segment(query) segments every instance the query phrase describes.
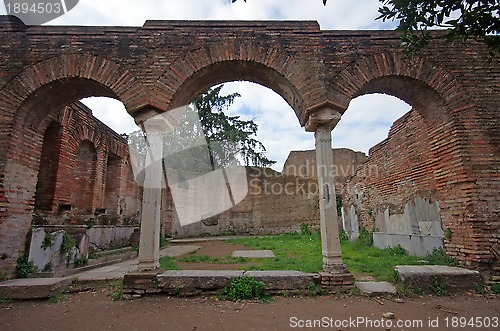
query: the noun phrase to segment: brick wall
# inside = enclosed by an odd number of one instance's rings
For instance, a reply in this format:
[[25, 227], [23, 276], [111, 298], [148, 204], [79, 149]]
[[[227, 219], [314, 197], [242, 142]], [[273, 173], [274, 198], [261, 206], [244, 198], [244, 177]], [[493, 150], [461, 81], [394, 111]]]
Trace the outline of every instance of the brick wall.
[[0, 224], [0, 252], [6, 253], [9, 258], [1, 261], [6, 270], [11, 270], [16, 258], [25, 252], [25, 243], [32, 221], [38, 225], [84, 225], [90, 220], [95, 224], [137, 224], [140, 190], [134, 180], [129, 174], [131, 170], [129, 165], [127, 143], [125, 139], [93, 117], [91, 110], [81, 103], [76, 103], [47, 118], [36, 126], [30, 122], [16, 122], [18, 143], [12, 150], [19, 157], [11, 159], [11, 183], [16, 183], [19, 190], [14, 196], [17, 200], [11, 199], [6, 208], [12, 212], [14, 206], [18, 206], [7, 221]]
[[317, 180], [313, 178], [298, 177], [280, 173], [268, 168], [248, 167], [247, 172], [248, 193], [245, 198], [234, 207], [215, 216], [193, 224], [181, 226], [174, 212], [171, 219], [167, 218], [163, 219], [163, 227], [171, 229], [169, 234], [175, 237], [194, 236], [204, 234], [266, 234], [299, 231], [302, 223], [314, 228], [319, 227], [319, 209]]
[[[354, 175], [357, 168], [367, 160], [367, 156], [362, 152], [358, 152], [345, 148], [334, 148], [332, 150], [334, 163], [328, 170], [333, 174], [337, 192], [339, 192], [342, 188], [342, 184], [349, 178]], [[314, 150], [309, 150], [305, 151], [291, 151], [284, 164], [283, 169], [284, 174], [317, 178], [316, 151]]]
[[[440, 39], [434, 40], [419, 56], [406, 61], [398, 51], [399, 33], [391, 31], [321, 31], [317, 22], [264, 22], [148, 21], [141, 27], [58, 27], [42, 26], [28, 28], [12, 17], [0, 16], [0, 28], [0, 149], [0, 251], [28, 231], [44, 134], [44, 130], [60, 109], [86, 96], [107, 96], [119, 99], [137, 120], [142, 120], [155, 113], [188, 103], [202, 90], [221, 82], [239, 80], [257, 82], [273, 89], [292, 106], [301, 124], [305, 124], [310, 114], [323, 107], [330, 107], [343, 112], [354, 97], [369, 93], [384, 93], [396, 96], [413, 106], [420, 115], [427, 135], [434, 184], [418, 175], [419, 170], [402, 169], [401, 177], [416, 178], [401, 186], [403, 190], [416, 184], [409, 192], [432, 189], [440, 203], [443, 226], [454, 228], [454, 235], [445, 244], [447, 251], [459, 257], [464, 265], [491, 269], [492, 264], [499, 262], [490, 249], [499, 241], [500, 189], [499, 147], [500, 139], [500, 60], [485, 61], [487, 52], [483, 44], [474, 40], [449, 45]], [[96, 173], [105, 173], [106, 159], [95, 143], [97, 154]], [[69, 201], [69, 188], [59, 185], [60, 201]], [[105, 177], [98, 177], [94, 185], [98, 191], [103, 189]], [[21, 243], [12, 248], [15, 257], [24, 249]], [[94, 195], [94, 205], [103, 205], [102, 196]]]

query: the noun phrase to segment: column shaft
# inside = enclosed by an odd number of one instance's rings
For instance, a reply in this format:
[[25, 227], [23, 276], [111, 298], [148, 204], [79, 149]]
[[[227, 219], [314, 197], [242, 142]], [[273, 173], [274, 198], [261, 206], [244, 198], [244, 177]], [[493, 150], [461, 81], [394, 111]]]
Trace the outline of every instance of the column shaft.
[[316, 156], [318, 179], [320, 214], [320, 223], [322, 244], [323, 268], [325, 272], [345, 272], [345, 266], [342, 261], [339, 233], [335, 188], [333, 180], [334, 174], [331, 132], [331, 127], [318, 127], [315, 132], [315, 138]]

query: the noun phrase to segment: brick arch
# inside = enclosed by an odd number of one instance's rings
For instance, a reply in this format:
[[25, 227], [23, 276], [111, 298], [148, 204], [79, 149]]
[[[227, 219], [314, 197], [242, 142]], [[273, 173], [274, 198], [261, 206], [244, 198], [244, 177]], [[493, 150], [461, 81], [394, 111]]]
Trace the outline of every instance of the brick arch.
[[[427, 107], [427, 103], [423, 103], [417, 98], [423, 94], [428, 98], [432, 99], [434, 105], [438, 103], [451, 113], [465, 106], [471, 106], [470, 101], [472, 100], [465, 89], [450, 72], [419, 57], [415, 57], [410, 60], [403, 59], [399, 53], [378, 53], [362, 57], [342, 70], [338, 75], [331, 80], [333, 91], [337, 93], [334, 98], [338, 100], [343, 109], [347, 109], [349, 101], [359, 95], [378, 92], [393, 95], [412, 105], [423, 108]], [[416, 89], [418, 89], [418, 93], [413, 93]]]
[[320, 63], [310, 63], [296, 54], [291, 55], [281, 47], [252, 41], [244, 41], [228, 40], [223, 42], [206, 45], [184, 55], [171, 64], [168, 68], [158, 79], [155, 104], [168, 104], [170, 109], [181, 106], [192, 101], [200, 92], [219, 83], [242, 80], [254, 82], [265, 86], [273, 90], [285, 99], [294, 110], [302, 124], [306, 121], [305, 115], [306, 110], [322, 102], [323, 95], [319, 93], [323, 88], [319, 78], [322, 69]]
[[443, 229], [451, 229], [455, 234], [450, 238], [444, 238], [445, 248], [467, 265], [473, 265], [487, 261], [489, 255], [475, 256], [461, 252], [465, 246], [472, 251], [480, 251], [482, 244], [470, 239], [485, 235], [484, 229], [479, 227], [474, 216], [476, 212], [473, 202], [478, 193], [472, 160], [474, 153], [471, 142], [475, 138], [469, 134], [471, 124], [478, 111], [478, 109], [468, 91], [452, 73], [421, 58], [417, 58], [407, 61], [394, 53], [378, 53], [361, 58], [344, 69], [332, 82], [341, 97], [342, 108], [346, 109], [351, 99], [364, 94], [375, 93], [383, 93], [395, 96], [414, 106], [414, 110], [422, 114], [430, 144], [430, 156], [432, 160], [428, 169], [408, 169], [409, 173], [415, 171], [420, 174], [424, 172], [435, 179], [440, 202]]
[[68, 53], [41, 61], [25, 69], [0, 90], [0, 96], [5, 102], [0, 106], [2, 111], [17, 116], [20, 109], [33, 107], [31, 99], [39, 101], [44, 94], [57, 91], [57, 95], [66, 93], [66, 99], [62, 101], [62, 106], [88, 96], [105, 96], [117, 99], [124, 103], [127, 110], [132, 113], [148, 104], [149, 100], [149, 93], [139, 80], [127, 69], [105, 58], [87, 54]]

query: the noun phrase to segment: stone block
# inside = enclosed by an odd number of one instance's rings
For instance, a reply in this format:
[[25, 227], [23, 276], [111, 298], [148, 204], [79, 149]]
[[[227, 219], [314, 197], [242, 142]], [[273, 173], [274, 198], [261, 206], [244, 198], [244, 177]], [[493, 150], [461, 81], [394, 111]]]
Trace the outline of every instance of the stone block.
[[72, 282], [71, 278], [27, 278], [23, 279], [16, 279], [7, 281], [0, 283], [0, 298], [19, 299], [38, 299], [47, 298], [65, 291], [71, 286]]
[[157, 276], [158, 286], [167, 292], [171, 290], [194, 289], [194, 290], [209, 291], [217, 290], [230, 285], [232, 278], [238, 277], [243, 275], [244, 271], [232, 270], [169, 270]]
[[307, 289], [310, 284], [316, 284], [320, 283], [320, 278], [319, 274], [311, 273], [307, 273], [296, 271], [287, 271], [278, 270], [274, 271], [248, 271], [244, 273], [245, 276], [249, 276], [265, 283], [268, 290], [296, 290]]
[[451, 293], [474, 289], [483, 282], [482, 277], [478, 271], [455, 267], [445, 266], [423, 265], [417, 266], [395, 266], [401, 281], [411, 287], [415, 288], [419, 288], [425, 291], [431, 291], [433, 286], [437, 286], [436, 282], [439, 282], [439, 285], [444, 287], [444, 289]]
[[391, 283], [387, 282], [355, 282], [355, 286], [360, 290], [360, 294], [368, 296], [378, 296], [387, 294], [396, 295], [397, 293], [396, 289]]

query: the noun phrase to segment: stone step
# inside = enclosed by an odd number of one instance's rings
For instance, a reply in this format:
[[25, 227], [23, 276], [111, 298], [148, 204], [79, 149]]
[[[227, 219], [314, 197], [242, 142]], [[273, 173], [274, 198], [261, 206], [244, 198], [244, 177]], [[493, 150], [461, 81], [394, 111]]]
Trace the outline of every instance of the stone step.
[[482, 277], [478, 271], [455, 267], [445, 266], [424, 265], [412, 266], [406, 265], [408, 266], [396, 266], [399, 278], [403, 283], [413, 288], [418, 288], [426, 292], [431, 291], [437, 287], [443, 287], [443, 289], [451, 293], [476, 289], [482, 282]]
[[72, 279], [68, 277], [69, 278], [32, 278], [16, 279], [10, 280], [0, 283], [0, 298], [7, 299], [38, 299], [47, 298], [63, 292], [69, 289], [72, 283]]
[[317, 274], [294, 271], [250, 271], [226, 270], [171, 270], [157, 275], [157, 285], [161, 291], [171, 294], [193, 294], [203, 292], [210, 292], [217, 291], [225, 287], [230, 285], [233, 278], [241, 276], [250, 276], [266, 284], [266, 289], [272, 292], [291, 290], [305, 290], [312, 284], [318, 284], [321, 277]]
[[389, 294], [392, 295], [396, 295], [397, 291], [395, 287], [391, 283], [387, 282], [355, 282], [355, 286], [359, 289], [361, 295], [365, 295], [370, 297], [375, 296], [381, 296]]

